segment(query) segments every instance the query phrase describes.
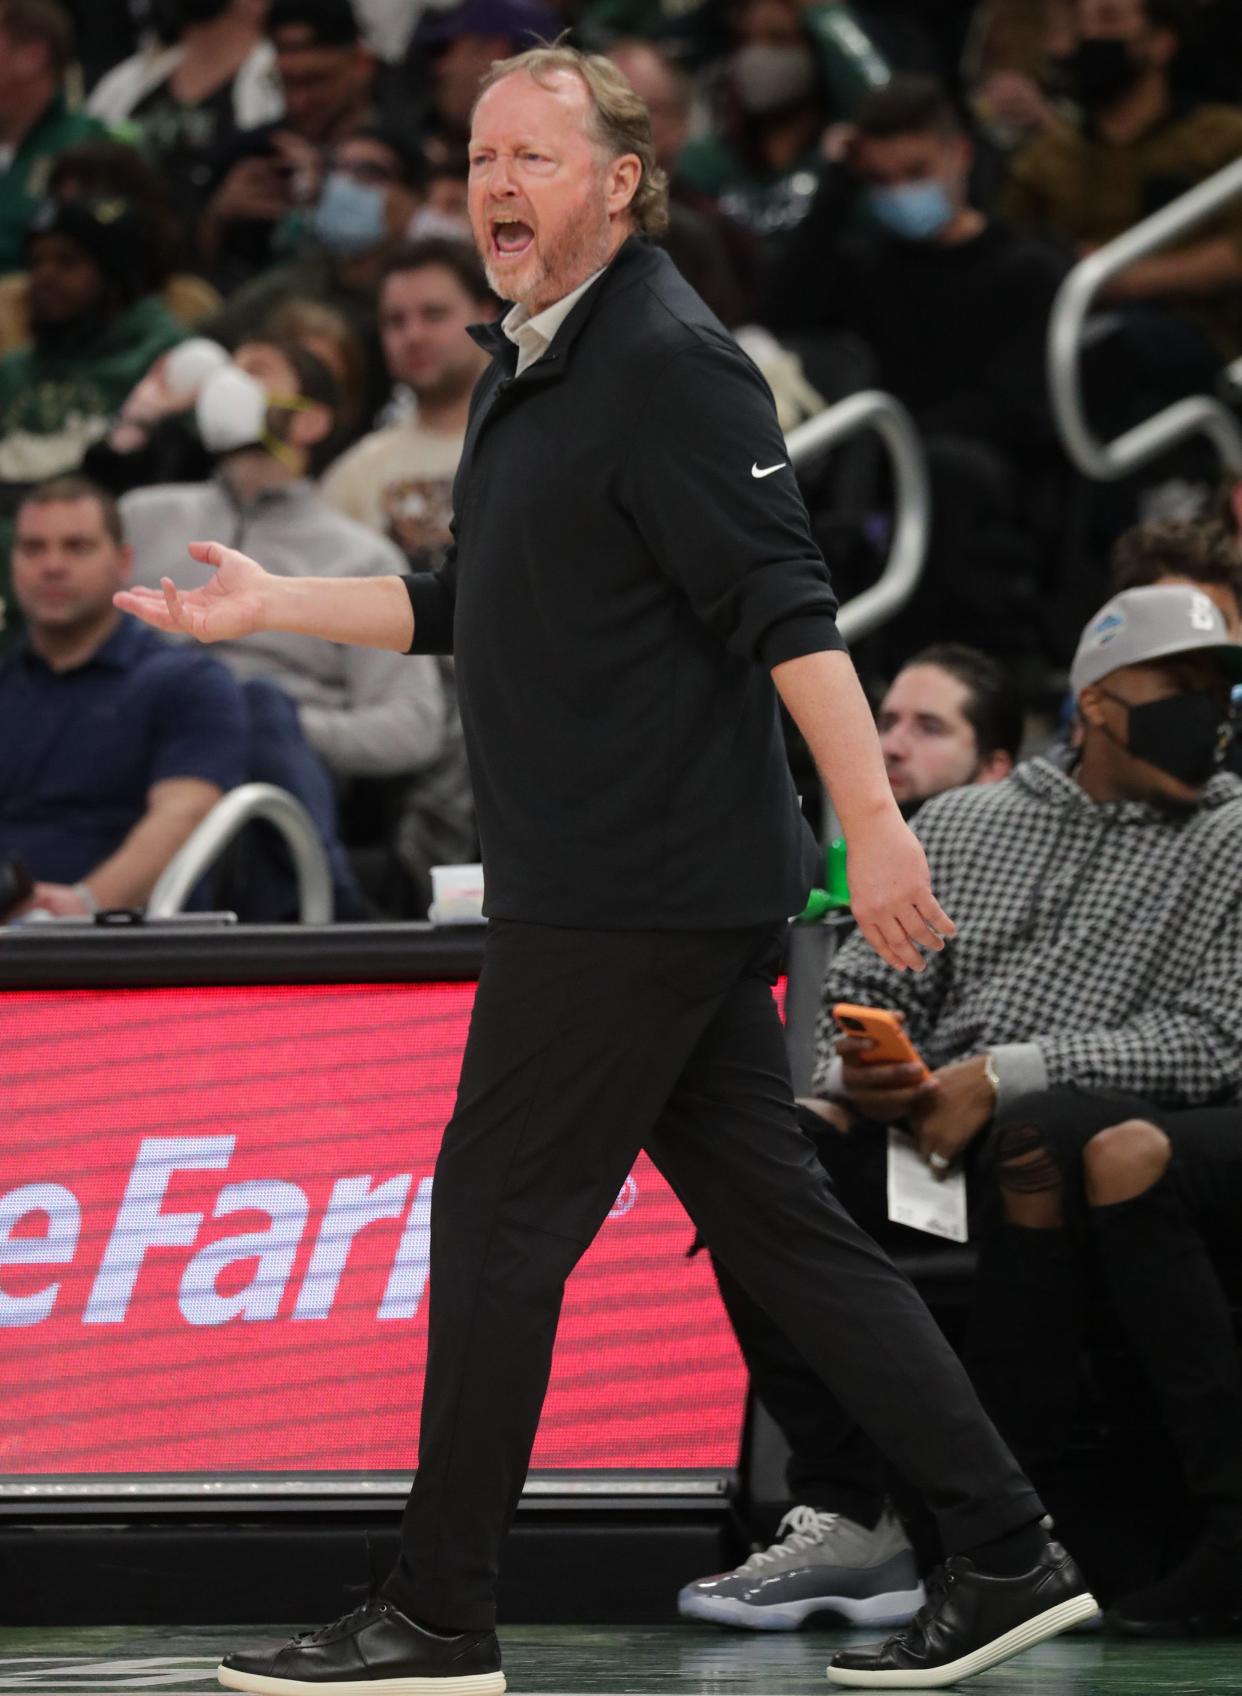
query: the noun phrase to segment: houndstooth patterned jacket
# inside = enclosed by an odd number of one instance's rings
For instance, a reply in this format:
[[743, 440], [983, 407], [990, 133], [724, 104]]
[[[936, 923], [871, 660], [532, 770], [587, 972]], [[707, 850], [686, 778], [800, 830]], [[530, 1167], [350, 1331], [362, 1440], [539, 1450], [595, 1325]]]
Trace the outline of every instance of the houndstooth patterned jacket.
[[1242, 1101], [1242, 778], [1217, 773], [1195, 812], [1179, 819], [1137, 802], [1100, 804], [1089, 799], [1060, 760], [1043, 756], [1026, 762], [1001, 784], [955, 789], [925, 804], [914, 823], [926, 850], [937, 897], [959, 926], [956, 938], [917, 975], [897, 972], [883, 963], [859, 933], [850, 937], [827, 969], [818, 1033], [814, 1087], [822, 1096], [834, 1094], [839, 1080], [830, 1007], [840, 999], [896, 1009], [905, 1013], [910, 1035], [933, 1068], [991, 1050], [997, 1067], [1002, 1110], [1021, 1094], [1063, 1083], [1131, 1091], [1166, 1107]]

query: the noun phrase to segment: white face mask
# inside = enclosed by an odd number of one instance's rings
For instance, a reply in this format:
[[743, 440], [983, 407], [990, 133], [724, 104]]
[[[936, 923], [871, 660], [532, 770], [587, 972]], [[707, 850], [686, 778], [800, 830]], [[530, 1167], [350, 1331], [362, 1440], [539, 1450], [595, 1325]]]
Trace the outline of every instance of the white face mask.
[[198, 393], [195, 410], [198, 433], [208, 453], [219, 454], [266, 443], [269, 402], [266, 390], [256, 378], [230, 363], [209, 376]]
[[794, 44], [753, 43], [736, 49], [729, 61], [730, 76], [738, 102], [748, 115], [757, 117], [788, 109], [811, 95], [815, 89], [817, 69], [815, 55], [808, 47]]
[[468, 242], [472, 241], [472, 232], [468, 217], [455, 215], [436, 207], [424, 205], [413, 214], [406, 229], [406, 239], [413, 240], [435, 237], [452, 239]]
[[178, 396], [196, 397], [210, 376], [229, 365], [229, 356], [224, 348], [208, 338], [193, 337], [177, 345], [166, 358], [164, 369], [165, 383], [170, 392]]

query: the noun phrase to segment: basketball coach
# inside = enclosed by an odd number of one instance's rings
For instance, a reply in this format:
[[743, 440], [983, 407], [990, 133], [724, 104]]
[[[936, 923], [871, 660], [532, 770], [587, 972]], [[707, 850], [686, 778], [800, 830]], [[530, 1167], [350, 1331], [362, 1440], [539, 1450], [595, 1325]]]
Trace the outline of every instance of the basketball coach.
[[1095, 1612], [1073, 1561], [1041, 1526], [1042, 1509], [913, 1290], [834, 1201], [798, 1128], [772, 989], [787, 917], [802, 908], [817, 865], [783, 753], [777, 695], [805, 735], [846, 832], [855, 917], [888, 962], [914, 970], [954, 929], [932, 895], [925, 856], [892, 801], [869, 710], [834, 621], [835, 606], [764, 381], [650, 237], [663, 227], [666, 196], [645, 108], [609, 62], [557, 46], [494, 65], [473, 114], [469, 189], [473, 232], [496, 292], [514, 305], [500, 325], [473, 331], [493, 357], [476, 390], [454, 495], [456, 549], [438, 573], [374, 580], [283, 579], [214, 541], [189, 548], [214, 573], [202, 589], [122, 592], [117, 604], [156, 625], [211, 641], [271, 628], [410, 652], [453, 653], [481, 835], [489, 931], [455, 1106], [435, 1171], [428, 1354], [417, 1477], [405, 1511], [399, 1562], [376, 1596], [332, 1625], [283, 1645], [226, 1655], [220, 1681], [265, 1696], [344, 1692], [494, 1696], [505, 1687], [494, 1627], [499, 1550], [521, 1493], [548, 1376], [564, 1281], [602, 1223], [640, 1148], [648, 1152], [713, 1248], [935, 1511], [949, 1558], [915, 1621], [881, 1645], [836, 1654], [828, 1678], [842, 1685], [950, 1685]]

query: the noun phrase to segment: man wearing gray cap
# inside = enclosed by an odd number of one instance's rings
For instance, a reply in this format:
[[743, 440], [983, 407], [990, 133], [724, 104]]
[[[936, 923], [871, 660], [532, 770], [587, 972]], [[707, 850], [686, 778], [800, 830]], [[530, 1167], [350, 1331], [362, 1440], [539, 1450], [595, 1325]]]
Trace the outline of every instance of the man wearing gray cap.
[[[1208, 596], [1193, 585], [1133, 589], [1113, 598], [1086, 626], [1071, 673], [1083, 728], [1080, 746], [1024, 762], [1002, 783], [956, 789], [926, 802], [913, 825], [958, 928], [951, 962], [937, 955], [916, 980], [899, 974], [851, 937], [833, 959], [824, 986], [813, 1104], [832, 1129], [816, 1141], [820, 1157], [857, 1220], [890, 1249], [933, 1246], [886, 1218], [884, 1127], [901, 1121], [916, 1133], [921, 1154], [940, 1176], [964, 1166], [973, 1191], [984, 1189], [983, 1147], [1001, 1190], [1004, 1223], [985, 1243], [969, 1361], [1004, 1432], [1044, 1487], [1046, 1464], [1065, 1453], [1064, 1386], [1076, 1384], [1076, 1252], [1061, 1225], [1068, 1212], [1058, 1158], [1015, 1112], [1025, 1097], [1089, 1100], [1081, 1090], [1116, 1092], [1084, 1136], [1131, 1118], [1117, 1093], [1161, 1112], [1239, 1101], [1242, 1073], [1242, 780], [1217, 768], [1229, 736], [1230, 681], [1242, 677], [1242, 655]], [[880, 1610], [898, 1599], [883, 1593], [882, 1577], [914, 1558], [903, 1529], [886, 1505], [887, 1468], [834, 1397], [790, 1351], [786, 1406], [769, 1408], [789, 1437], [800, 1495], [783, 1539], [762, 1562], [686, 1587], [680, 1611], [739, 1625], [787, 1625], [839, 1597], [867, 1594]], [[859, 1039], [837, 1040], [830, 1008], [841, 1001], [897, 1010], [933, 1076], [923, 1083], [912, 1068], [863, 1061]], [[1085, 1164], [1118, 1170], [1094, 1195], [1122, 1204], [1163, 1171], [1151, 1138], [1103, 1139]], [[1068, 1286], [1042, 1333], [1021, 1303]], [[1215, 1139], [1222, 1158], [1242, 1160], [1239, 1110], [1228, 1108], [1233, 1140]], [[1208, 1406], [1242, 1410], [1242, 1397], [1229, 1402], [1213, 1384]], [[1242, 1503], [1242, 1482], [1235, 1470], [1233, 1503]]]
[[1131, 1349], [1151, 1384], [1198, 1513], [1198, 1539], [1164, 1579], [1117, 1600], [1105, 1617], [1115, 1631], [1134, 1636], [1173, 1636], [1231, 1627], [1242, 1614], [1242, 1372], [1230, 1309], [1209, 1249], [1236, 1243], [1242, 1212], [1242, 1071], [1238, 1057], [1242, 871], [1242, 781], [1217, 769], [1232, 730], [1227, 714], [1230, 686], [1242, 680], [1242, 646], [1226, 641], [1222, 616], [1200, 590], [1153, 587], [1120, 593], [1087, 625], [1070, 674], [1084, 730], [1079, 781], [1112, 798], [1114, 840], [1130, 814], [1146, 865], [1111, 869], [1118, 887], [1114, 901], [1082, 900], [1082, 928], [1105, 958], [1115, 985], [1131, 982], [1109, 1024], [1075, 1033], [1077, 1056], [1047, 1067], [1048, 1087], [998, 1116], [994, 1145], [1005, 1222], [982, 1246], [970, 1347], [972, 1375], [1004, 1432], [1055, 1500], [1058, 1485], [1049, 1471], [1064, 1456], [1076, 1408], [1089, 1258], [1095, 1257]]
[[[1157, 586], [1130, 590], [1114, 597], [1086, 627], [1071, 668], [1071, 685], [1084, 725], [1083, 763], [1092, 765], [1121, 798], [1164, 800], [1175, 806], [1197, 806], [1202, 788], [1216, 769], [1232, 736], [1228, 707], [1231, 685], [1242, 680], [1242, 646], [1229, 641], [1221, 613], [1206, 592], [1186, 587]], [[1109, 680], [1122, 670], [1128, 674], [1120, 690]], [[1088, 738], [1090, 726], [1106, 740]]]

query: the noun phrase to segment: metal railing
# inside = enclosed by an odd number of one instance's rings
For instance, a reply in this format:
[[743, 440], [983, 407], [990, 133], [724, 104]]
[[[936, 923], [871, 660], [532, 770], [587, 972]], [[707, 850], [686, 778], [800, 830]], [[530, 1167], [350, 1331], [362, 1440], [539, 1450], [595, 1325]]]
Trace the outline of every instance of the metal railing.
[[299, 895], [300, 923], [325, 924], [332, 922], [334, 906], [329, 863], [317, 830], [307, 810], [290, 793], [270, 784], [248, 783], [229, 791], [209, 812], [165, 868], [155, 886], [145, 912], [148, 919], [167, 918], [181, 912], [190, 893], [240, 831], [253, 820], [267, 821], [280, 832], [289, 848], [294, 863]]
[[1214, 443], [1227, 470], [1242, 471], [1242, 431], [1236, 418], [1216, 397], [1203, 395], [1182, 399], [1108, 443], [1101, 442], [1089, 427], [1084, 408], [1080, 363], [1086, 319], [1100, 290], [1108, 281], [1137, 261], [1169, 245], [1242, 195], [1242, 161], [1238, 159], [1080, 262], [1063, 281], [1053, 309], [1048, 340], [1048, 378], [1054, 414], [1064, 444], [1075, 465], [1090, 478], [1116, 480], [1187, 437], [1204, 434]]
[[836, 621], [847, 641], [867, 635], [900, 610], [910, 598], [920, 578], [930, 536], [931, 500], [926, 460], [914, 421], [904, 406], [887, 393], [870, 389], [848, 397], [790, 431], [786, 439], [791, 465], [798, 468], [865, 429], [874, 430], [889, 453], [893, 474], [894, 529], [887, 563], [877, 582], [840, 608]]

